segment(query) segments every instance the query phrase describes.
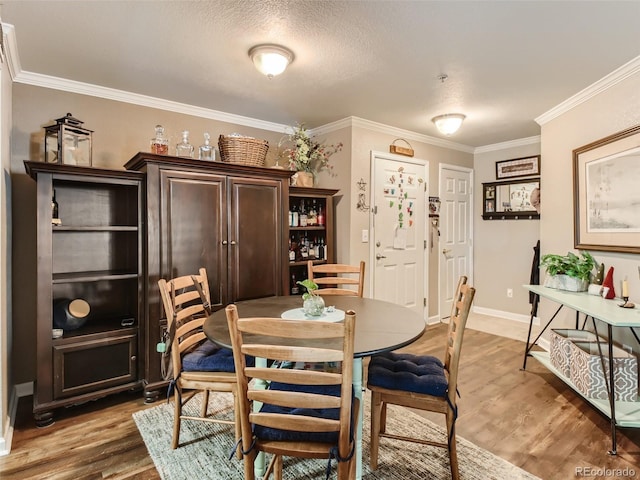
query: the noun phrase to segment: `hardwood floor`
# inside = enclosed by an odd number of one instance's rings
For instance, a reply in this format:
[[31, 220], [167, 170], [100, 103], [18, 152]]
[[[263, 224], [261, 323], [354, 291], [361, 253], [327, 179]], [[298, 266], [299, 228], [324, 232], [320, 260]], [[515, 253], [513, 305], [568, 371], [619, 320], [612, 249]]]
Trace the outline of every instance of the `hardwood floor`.
[[[463, 345], [459, 385], [460, 395], [457, 434], [545, 480], [564, 480], [578, 477], [576, 468], [609, 469], [612, 475], [592, 475], [588, 478], [640, 478], [640, 429], [618, 429], [618, 456], [612, 457], [606, 453], [611, 446], [609, 421], [535, 360], [529, 358], [527, 371], [520, 371], [524, 343], [467, 328]], [[152, 406], [143, 404], [142, 394], [133, 392], [106, 398], [57, 412], [55, 425], [42, 429], [35, 428], [31, 412], [31, 396], [20, 400], [15, 426], [11, 454], [0, 458], [0, 476], [3, 480], [26, 479], [134, 479], [147, 480], [159, 478], [131, 416], [134, 411]], [[403, 350], [442, 356], [446, 326], [430, 326], [423, 338]], [[633, 474], [625, 476], [613, 470], [633, 469]], [[437, 422], [441, 419], [426, 415]]]

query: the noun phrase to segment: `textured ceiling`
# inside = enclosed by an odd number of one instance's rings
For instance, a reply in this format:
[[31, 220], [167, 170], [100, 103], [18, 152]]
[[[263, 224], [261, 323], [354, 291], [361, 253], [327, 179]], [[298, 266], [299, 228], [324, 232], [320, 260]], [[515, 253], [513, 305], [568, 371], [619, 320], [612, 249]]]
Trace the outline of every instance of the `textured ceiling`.
[[[435, 137], [442, 137], [429, 119], [439, 114], [457, 112], [468, 115], [460, 131], [448, 139], [460, 144], [476, 147], [539, 135], [539, 126], [534, 119], [640, 55], [640, 1], [366, 1], [252, 0], [176, 1], [4, 1], [0, 11], [2, 21], [15, 26], [19, 58], [23, 71], [78, 81], [282, 124], [304, 123], [311, 128], [353, 116]], [[283, 75], [270, 80], [256, 72], [246, 52], [259, 43], [279, 43], [294, 51], [295, 60]], [[443, 72], [450, 77], [443, 83], [437, 79]]]

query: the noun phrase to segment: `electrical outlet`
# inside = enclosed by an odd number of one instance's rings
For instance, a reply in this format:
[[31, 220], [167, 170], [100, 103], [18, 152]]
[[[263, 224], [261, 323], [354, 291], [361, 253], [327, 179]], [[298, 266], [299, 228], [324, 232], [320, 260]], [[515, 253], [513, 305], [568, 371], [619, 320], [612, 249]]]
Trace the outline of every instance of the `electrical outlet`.
[[367, 229], [363, 229], [361, 233], [361, 239], [362, 243], [367, 243], [369, 240], [369, 232]]
[[513, 289], [509, 288], [507, 290], [507, 296], [508, 298], [512, 298], [513, 296]]

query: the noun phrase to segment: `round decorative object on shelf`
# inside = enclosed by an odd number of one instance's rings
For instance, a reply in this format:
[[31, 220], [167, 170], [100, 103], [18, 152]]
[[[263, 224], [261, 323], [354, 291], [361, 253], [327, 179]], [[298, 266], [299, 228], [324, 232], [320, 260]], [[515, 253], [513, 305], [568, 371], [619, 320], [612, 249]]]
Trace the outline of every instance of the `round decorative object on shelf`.
[[53, 323], [56, 328], [60, 328], [66, 331], [78, 329], [84, 325], [90, 312], [90, 306], [84, 299], [61, 299], [54, 302], [53, 313]]

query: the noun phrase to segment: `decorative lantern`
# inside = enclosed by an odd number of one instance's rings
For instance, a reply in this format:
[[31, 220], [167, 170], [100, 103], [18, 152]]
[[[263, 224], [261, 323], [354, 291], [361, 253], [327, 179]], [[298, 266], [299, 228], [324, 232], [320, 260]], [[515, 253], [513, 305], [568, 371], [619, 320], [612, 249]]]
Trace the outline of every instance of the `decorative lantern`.
[[70, 112], [66, 116], [56, 120], [56, 124], [44, 127], [45, 131], [45, 162], [50, 163], [56, 163], [72, 165], [92, 166], [92, 131], [82, 127], [83, 122], [73, 117]]

